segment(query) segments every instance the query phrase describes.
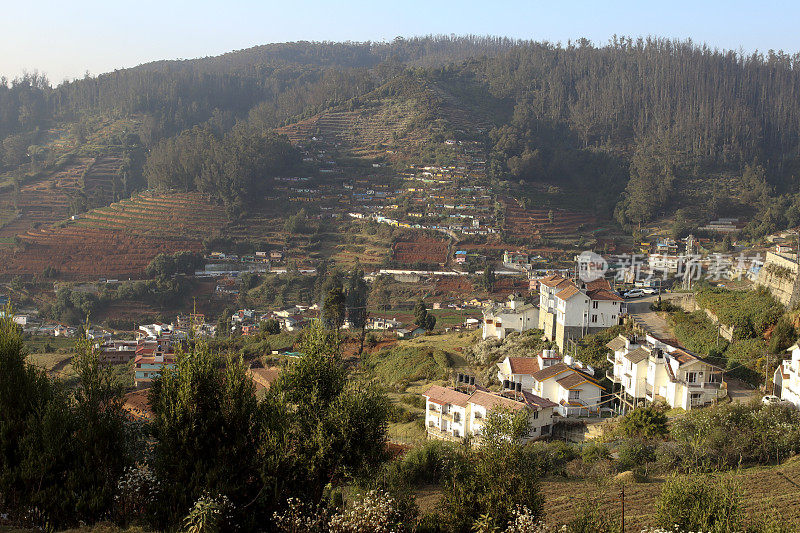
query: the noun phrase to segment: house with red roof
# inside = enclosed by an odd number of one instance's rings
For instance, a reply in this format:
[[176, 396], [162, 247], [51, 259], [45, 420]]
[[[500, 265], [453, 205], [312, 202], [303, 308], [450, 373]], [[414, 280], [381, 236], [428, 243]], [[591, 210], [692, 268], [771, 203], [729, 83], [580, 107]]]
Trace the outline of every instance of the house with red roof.
[[557, 404], [526, 391], [518, 390], [508, 390], [501, 392], [491, 392], [479, 386], [467, 385], [457, 388], [444, 387], [432, 384], [424, 393], [426, 400], [426, 414], [425, 423], [428, 437], [443, 440], [459, 441], [467, 437], [473, 437], [479, 439], [487, 416], [496, 409], [516, 411], [524, 409], [528, 413], [529, 425], [529, 432], [524, 440], [533, 440], [548, 436], [552, 433], [553, 411]]
[[608, 281], [602, 278], [589, 282], [567, 279], [558, 274], [553, 274], [539, 280], [540, 296], [538, 328], [543, 330], [546, 338], [556, 343], [562, 352], [570, 339], [578, 340], [584, 336], [621, 323], [623, 315], [627, 313], [624, 300], [612, 290]]
[[531, 377], [534, 384], [532, 389], [533, 393], [546, 398], [557, 404], [556, 411], [563, 417], [577, 416], [587, 416], [599, 414], [602, 403], [603, 388], [591, 372], [568, 365], [564, 362], [559, 362], [534, 373]]
[[507, 357], [497, 365], [498, 369], [497, 377], [500, 382], [509, 381], [516, 383], [522, 383], [523, 388], [527, 390], [531, 390], [534, 384], [531, 376], [536, 372], [544, 368], [562, 361], [561, 355], [554, 349], [545, 349], [535, 357]]
[[555, 350], [548, 350], [541, 351], [536, 357], [508, 357], [498, 365], [498, 378], [501, 382], [508, 381], [521, 384], [523, 390], [529, 391], [556, 404], [555, 412], [562, 417], [597, 415], [602, 404], [603, 388], [594, 376], [594, 370], [589, 367], [585, 367], [578, 361], [573, 362], [570, 357], [564, 358]]

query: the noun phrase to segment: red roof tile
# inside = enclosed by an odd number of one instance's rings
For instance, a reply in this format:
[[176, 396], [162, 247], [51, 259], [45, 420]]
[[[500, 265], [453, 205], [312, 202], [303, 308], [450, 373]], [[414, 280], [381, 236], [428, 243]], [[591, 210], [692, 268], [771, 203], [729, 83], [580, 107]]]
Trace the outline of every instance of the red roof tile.
[[448, 388], [443, 387], [436, 385], [431, 385], [424, 393], [430, 401], [444, 405], [449, 404], [457, 405], [465, 408], [470, 395]]
[[509, 365], [513, 374], [532, 374], [539, 371], [538, 359], [534, 357], [508, 357]]
[[546, 367], [540, 370], [532, 375], [535, 380], [539, 381], [543, 381], [550, 378], [567, 371], [573, 370], [570, 367], [563, 363], [556, 363], [556, 364]]

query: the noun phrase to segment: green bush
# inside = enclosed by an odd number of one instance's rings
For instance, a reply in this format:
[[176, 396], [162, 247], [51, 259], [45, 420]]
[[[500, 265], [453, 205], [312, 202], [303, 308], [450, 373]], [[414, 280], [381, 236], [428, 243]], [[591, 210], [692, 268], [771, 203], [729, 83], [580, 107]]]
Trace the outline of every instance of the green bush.
[[622, 442], [617, 451], [618, 456], [617, 463], [617, 469], [620, 471], [627, 471], [631, 470], [645, 478], [647, 477], [648, 471], [648, 466], [656, 460], [655, 448], [652, 444], [640, 439], [627, 439]]
[[785, 405], [763, 405], [755, 402], [751, 404], [727, 404], [711, 409], [693, 410], [673, 422], [671, 433], [679, 447], [680, 466], [686, 471], [699, 469], [709, 471], [736, 467], [742, 464], [767, 464], [780, 462], [800, 450], [800, 411]]
[[559, 475], [566, 476], [566, 467], [568, 463], [578, 457], [578, 451], [576, 446], [570, 443], [563, 441], [556, 440], [548, 442], [532, 442], [526, 445], [525, 452], [527, 456], [527, 460], [536, 465], [538, 471], [540, 476], [548, 476]]
[[703, 311], [697, 311], [690, 313], [678, 312], [670, 314], [670, 322], [674, 330], [676, 338], [690, 351], [703, 354], [719, 355], [726, 349], [728, 342], [719, 335], [717, 328]]
[[436, 440], [431, 440], [420, 446], [414, 448], [403, 456], [396, 459], [387, 465], [386, 470], [387, 477], [394, 485], [416, 486], [427, 484], [437, 484], [452, 474], [452, 467], [458, 451], [458, 444]]
[[426, 402], [425, 397], [417, 394], [409, 394], [402, 396], [400, 401], [408, 405], [422, 409], [426, 409]]
[[595, 441], [589, 441], [581, 447], [580, 455], [584, 463], [589, 464], [594, 464], [601, 461], [610, 459], [611, 455], [608, 446], [603, 443]]
[[664, 412], [664, 408], [658, 405], [651, 405], [644, 407], [640, 407], [629, 412], [620, 420], [619, 429], [624, 436], [631, 438], [649, 439], [662, 438], [667, 435], [668, 431], [667, 424], [667, 418]]
[[716, 287], [703, 286], [695, 292], [695, 299], [700, 306], [713, 312], [722, 323], [734, 327], [734, 336], [740, 339], [760, 336], [771, 326], [775, 324], [783, 313], [783, 306], [766, 290], [762, 288], [750, 291], [734, 291]]
[[658, 498], [656, 508], [657, 525], [669, 530], [688, 531], [700, 531], [712, 533], [724, 533], [741, 531], [746, 528], [745, 518], [736, 486], [729, 479], [709, 476], [687, 477], [677, 476], [669, 479], [664, 485]]

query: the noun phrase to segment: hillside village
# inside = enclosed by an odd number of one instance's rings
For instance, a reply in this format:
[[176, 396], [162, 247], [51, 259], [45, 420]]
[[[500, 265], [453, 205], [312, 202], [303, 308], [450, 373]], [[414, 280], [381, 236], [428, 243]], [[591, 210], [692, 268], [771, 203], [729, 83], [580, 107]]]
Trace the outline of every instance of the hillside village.
[[380, 43], [293, 43], [243, 50], [212, 58], [148, 64], [52, 86], [36, 72], [0, 87], [0, 532], [264, 531], [326, 533], [586, 533], [692, 531], [778, 533], [800, 530], [800, 200], [797, 190], [797, 59], [779, 52], [750, 58], [677, 41], [615, 39], [603, 48], [586, 41], [566, 45], [490, 38], [429, 37]]

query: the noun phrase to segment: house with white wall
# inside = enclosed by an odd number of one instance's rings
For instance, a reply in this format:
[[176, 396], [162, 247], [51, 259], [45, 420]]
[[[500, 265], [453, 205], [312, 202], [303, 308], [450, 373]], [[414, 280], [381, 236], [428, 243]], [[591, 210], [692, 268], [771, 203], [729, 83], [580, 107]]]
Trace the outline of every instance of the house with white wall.
[[527, 392], [507, 391], [500, 393], [494, 393], [475, 386], [465, 386], [460, 389], [431, 385], [424, 394], [426, 401], [426, 409], [425, 424], [428, 437], [443, 440], [459, 441], [466, 437], [480, 438], [486, 418], [494, 409], [505, 409], [516, 411], [523, 409], [528, 412], [529, 433], [523, 440], [533, 440], [548, 436], [552, 433], [553, 412], [556, 405], [548, 400]]
[[499, 382], [508, 381], [522, 384], [524, 390], [532, 390], [534, 383], [532, 375], [542, 369], [562, 361], [561, 355], [554, 349], [545, 349], [535, 357], [507, 357], [497, 365], [498, 369], [497, 377]]
[[674, 346], [652, 336], [638, 337], [620, 335], [606, 345], [611, 352], [608, 356], [608, 360], [613, 366], [607, 375], [614, 385], [614, 395], [618, 398], [622, 411], [653, 402], [662, 402], [672, 407], [687, 410], [709, 405], [725, 397], [727, 391], [722, 368], [706, 361], [699, 356], [683, 348]]
[[774, 394], [780, 397], [782, 400], [790, 402], [800, 409], [800, 347], [796, 344], [787, 350], [791, 353], [791, 358], [782, 362], [775, 371], [774, 378]]
[[534, 304], [526, 304], [522, 299], [511, 295], [507, 301], [502, 304], [488, 307], [483, 310], [483, 324], [482, 339], [493, 337], [503, 340], [509, 332], [521, 332], [537, 328], [539, 320], [539, 310]]
[[587, 335], [621, 323], [622, 317], [626, 312], [624, 300], [611, 290], [609, 282], [603, 278], [589, 282], [569, 280], [556, 273], [539, 280], [540, 295], [539, 312], [539, 329], [543, 330], [546, 338], [556, 343], [562, 352], [570, 339], [577, 340]]
[[559, 362], [555, 364], [542, 369], [532, 375], [533, 387], [532, 392], [553, 402], [557, 405], [556, 410], [561, 416], [586, 416], [599, 413], [602, 400], [603, 388], [595, 378], [589, 373], [568, 365], [563, 362]]

